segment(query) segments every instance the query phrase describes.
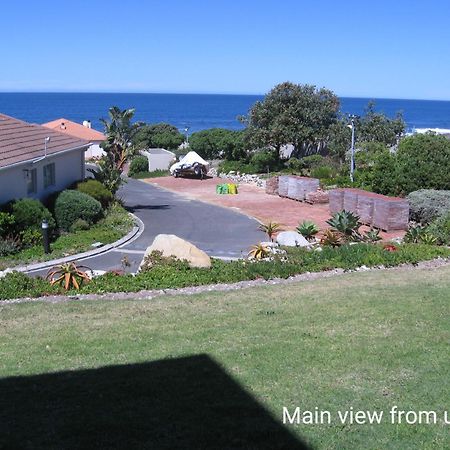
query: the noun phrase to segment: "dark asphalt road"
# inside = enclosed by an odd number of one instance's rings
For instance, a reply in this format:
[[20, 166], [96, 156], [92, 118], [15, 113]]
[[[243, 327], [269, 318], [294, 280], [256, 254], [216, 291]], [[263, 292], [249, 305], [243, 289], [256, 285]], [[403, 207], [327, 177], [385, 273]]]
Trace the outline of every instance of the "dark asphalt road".
[[[141, 181], [132, 179], [128, 179], [119, 192], [119, 196], [124, 202], [126, 208], [142, 220], [145, 225], [145, 230], [136, 240], [118, 249], [83, 260], [83, 264], [93, 269], [104, 270], [120, 269], [122, 257], [126, 256], [131, 264], [127, 271], [136, 271], [146, 249], [152, 242], [155, 236], [162, 233], [167, 234], [174, 234], [192, 243], [212, 256], [230, 258], [239, 257], [247, 253], [251, 245], [266, 239], [265, 234], [259, 231], [257, 221], [233, 210], [189, 199]], [[33, 273], [41, 275], [48, 271], [45, 270]]]

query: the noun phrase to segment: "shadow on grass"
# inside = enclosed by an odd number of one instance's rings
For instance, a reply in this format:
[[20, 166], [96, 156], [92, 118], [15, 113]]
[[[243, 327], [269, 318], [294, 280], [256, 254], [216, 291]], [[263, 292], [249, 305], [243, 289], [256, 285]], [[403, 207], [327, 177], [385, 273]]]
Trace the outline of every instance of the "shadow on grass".
[[107, 367], [96, 369], [0, 379], [0, 448], [47, 448], [70, 449], [78, 448], [225, 449], [304, 449], [308, 448], [271, 416], [262, 405], [240, 387], [219, 365], [206, 355], [198, 355], [190, 357], [158, 361], [149, 363]]

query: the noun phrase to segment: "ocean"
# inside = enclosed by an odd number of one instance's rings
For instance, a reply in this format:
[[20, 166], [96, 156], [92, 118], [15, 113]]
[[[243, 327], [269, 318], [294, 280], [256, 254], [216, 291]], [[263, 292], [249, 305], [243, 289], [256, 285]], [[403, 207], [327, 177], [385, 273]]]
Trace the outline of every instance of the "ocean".
[[[246, 114], [251, 106], [264, 96], [250, 95], [169, 94], [103, 93], [0, 93], [0, 112], [29, 122], [41, 124], [59, 118], [64, 118], [81, 123], [85, 120], [91, 120], [93, 128], [103, 130], [99, 118], [106, 118], [109, 107], [115, 105], [121, 108], [136, 108], [135, 120], [151, 123], [164, 122], [170, 123], [181, 129], [188, 127], [190, 133], [208, 128], [217, 127], [239, 130], [242, 126], [237, 119], [238, 115]], [[415, 128], [437, 128], [450, 129], [450, 101], [383, 99], [355, 98], [341, 98], [341, 111], [345, 113], [361, 115], [370, 100], [375, 100], [375, 109], [391, 117], [395, 116], [396, 112], [402, 111], [409, 132]]]

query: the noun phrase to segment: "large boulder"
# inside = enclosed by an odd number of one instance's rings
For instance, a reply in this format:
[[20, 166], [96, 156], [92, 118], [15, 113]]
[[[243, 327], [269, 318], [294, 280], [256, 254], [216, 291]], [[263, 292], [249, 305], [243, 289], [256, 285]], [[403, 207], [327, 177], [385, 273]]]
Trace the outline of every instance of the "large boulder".
[[191, 267], [203, 268], [207, 268], [211, 267], [211, 259], [206, 253], [187, 241], [182, 239], [175, 235], [167, 234], [158, 234], [155, 238], [152, 244], [146, 250], [143, 260], [154, 251], [160, 251], [164, 257], [174, 256], [178, 259], [183, 260], [187, 260]]
[[284, 231], [277, 234], [277, 243], [282, 246], [299, 247], [307, 247], [311, 245], [305, 237], [298, 233], [294, 231]]

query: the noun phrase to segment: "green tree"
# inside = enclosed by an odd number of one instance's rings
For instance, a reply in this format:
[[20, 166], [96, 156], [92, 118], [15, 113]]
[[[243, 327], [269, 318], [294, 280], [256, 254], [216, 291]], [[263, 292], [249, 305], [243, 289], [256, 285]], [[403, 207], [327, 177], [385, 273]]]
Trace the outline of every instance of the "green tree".
[[263, 101], [256, 102], [250, 110], [248, 116], [240, 119], [248, 125], [248, 134], [250, 141], [254, 147], [272, 147], [278, 152], [283, 144], [292, 144], [294, 148], [294, 153], [301, 156], [313, 151], [317, 151], [318, 145], [324, 142], [329, 133], [330, 126], [336, 122], [339, 105], [338, 97], [331, 91], [324, 88], [318, 89], [312, 85], [303, 85], [284, 82], [274, 87], [265, 97]]
[[170, 150], [175, 150], [184, 142], [185, 138], [183, 134], [173, 125], [166, 123], [159, 123], [157, 124], [145, 125], [140, 128], [136, 134], [133, 140], [134, 145], [139, 149], [156, 148], [162, 148]]
[[397, 113], [395, 118], [391, 119], [384, 114], [375, 112], [375, 102], [369, 102], [364, 116], [357, 120], [356, 126], [358, 142], [371, 142], [375, 141], [385, 144], [389, 146], [393, 146], [397, 144], [405, 129], [405, 124], [401, 113]]
[[351, 143], [351, 129], [349, 126], [349, 122], [346, 117], [342, 116], [334, 123], [330, 126], [327, 147], [328, 152], [333, 156], [336, 157], [341, 165], [345, 162], [347, 153], [350, 149]]
[[238, 160], [246, 158], [247, 156], [245, 149], [245, 131], [237, 131], [220, 128], [212, 128], [193, 133], [190, 137], [189, 142], [189, 148], [205, 158], [210, 159], [221, 158], [229, 160]]

